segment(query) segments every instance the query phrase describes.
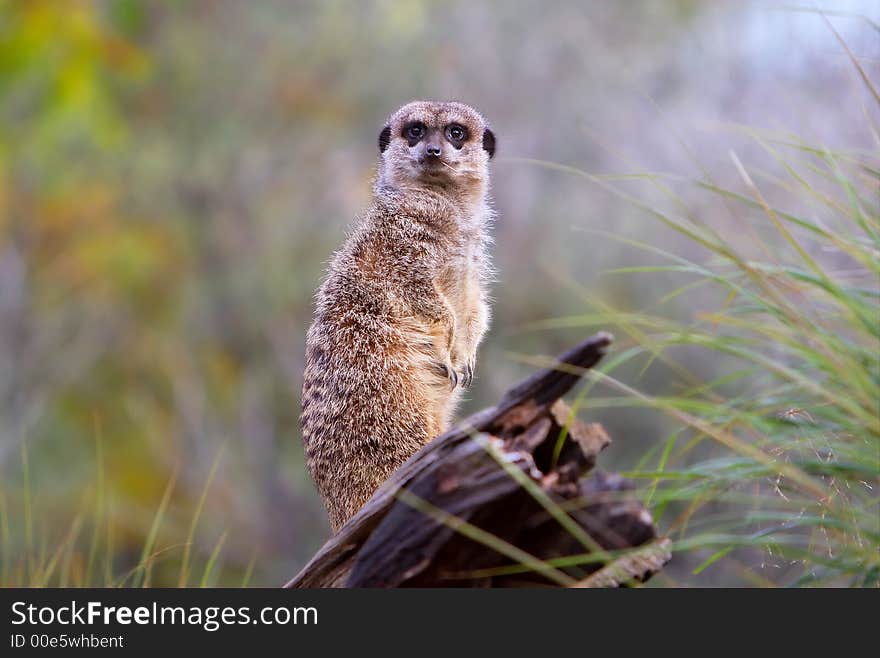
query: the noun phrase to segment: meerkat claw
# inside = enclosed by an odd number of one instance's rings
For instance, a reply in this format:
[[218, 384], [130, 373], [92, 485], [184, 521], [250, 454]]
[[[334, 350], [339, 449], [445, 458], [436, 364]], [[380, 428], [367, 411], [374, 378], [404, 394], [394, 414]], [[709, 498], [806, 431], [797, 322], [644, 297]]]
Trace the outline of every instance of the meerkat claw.
[[450, 382], [453, 390], [458, 386], [459, 382], [459, 378], [458, 373], [454, 370], [456, 369], [446, 366], [447, 375]]
[[465, 367], [462, 384], [463, 388], [470, 388], [473, 381], [474, 369], [470, 362], [465, 365]]
[[459, 375], [451, 365], [441, 362], [436, 362], [435, 364], [438, 371], [442, 373], [449, 381], [453, 390], [459, 385]]

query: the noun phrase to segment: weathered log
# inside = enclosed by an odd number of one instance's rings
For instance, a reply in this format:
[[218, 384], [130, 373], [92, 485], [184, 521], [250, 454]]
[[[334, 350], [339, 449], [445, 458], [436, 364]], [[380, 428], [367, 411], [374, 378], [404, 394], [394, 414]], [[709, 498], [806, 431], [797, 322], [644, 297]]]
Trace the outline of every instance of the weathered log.
[[[286, 587], [519, 586], [561, 585], [610, 586], [648, 578], [669, 559], [668, 542], [659, 539], [648, 511], [627, 493], [630, 486], [621, 476], [596, 473], [585, 476], [610, 440], [600, 426], [579, 421], [560, 398], [605, 354], [612, 337], [601, 332], [560, 356], [555, 367], [539, 371], [508, 391], [497, 405], [473, 415], [414, 454], [320, 550]], [[564, 566], [553, 566], [553, 559], [566, 558]], [[624, 551], [639, 546], [638, 552]]]

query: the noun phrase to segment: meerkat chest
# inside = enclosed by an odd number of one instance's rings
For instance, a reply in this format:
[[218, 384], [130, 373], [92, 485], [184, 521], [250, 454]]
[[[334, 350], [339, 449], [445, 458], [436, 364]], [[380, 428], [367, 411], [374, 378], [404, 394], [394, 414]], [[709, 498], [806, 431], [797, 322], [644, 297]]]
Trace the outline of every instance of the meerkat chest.
[[482, 270], [482, 248], [480, 242], [471, 239], [458, 253], [451, 255], [437, 282], [439, 289], [449, 301], [458, 315], [465, 313], [479, 293], [482, 281], [480, 274]]

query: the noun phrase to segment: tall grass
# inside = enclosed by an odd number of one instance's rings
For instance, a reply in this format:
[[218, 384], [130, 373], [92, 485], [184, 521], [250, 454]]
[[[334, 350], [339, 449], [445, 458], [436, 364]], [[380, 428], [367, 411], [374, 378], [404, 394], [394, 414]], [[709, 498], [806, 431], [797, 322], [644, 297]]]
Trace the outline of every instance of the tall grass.
[[[665, 178], [642, 175], [682, 211], [678, 215], [632, 196], [606, 179], [570, 169], [638, 205], [674, 232], [702, 248], [705, 258], [687, 258], [650, 244], [605, 233], [602, 238], [623, 240], [659, 264], [613, 270], [611, 276], [675, 275], [689, 280], [660, 299], [654, 310], [634, 312], [615, 307], [570, 281], [571, 286], [591, 308], [589, 313], [548, 320], [541, 327], [602, 327], [625, 337], [616, 356], [590, 376], [593, 382], [576, 402], [579, 409], [643, 406], [671, 418], [675, 427], [666, 440], [651, 449], [628, 476], [641, 484], [641, 493], [678, 553], [700, 556], [684, 581], [695, 584], [706, 569], [726, 567], [726, 584], [880, 586], [880, 193], [880, 160], [876, 151], [838, 151], [809, 145], [788, 135], [777, 136], [737, 127], [769, 153], [786, 178], [749, 170], [732, 151], [729, 156], [743, 189], [727, 189], [710, 180], [695, 181], [735, 218], [727, 233], [694, 214]], [[613, 376], [622, 365], [641, 360], [640, 373], [661, 367], [670, 380], [662, 396], [647, 395]], [[795, 207], [809, 209], [810, 217], [770, 205], [761, 185], [766, 184]], [[685, 363], [711, 363], [714, 380], [702, 381]], [[685, 300], [690, 313], [665, 313], [664, 306]]]
[[219, 581], [244, 587], [250, 583], [255, 563], [253, 558], [240, 580], [231, 580], [236, 574], [223, 574], [221, 560], [226, 533], [212, 544], [197, 533], [200, 518], [223, 453], [221, 447], [205, 481], [192, 514], [185, 542], [162, 542], [163, 533], [173, 538], [181, 535], [175, 528], [167, 532], [169, 509], [177, 484], [177, 472], [172, 474], [157, 505], [145, 540], [136, 559], [128, 558], [118, 545], [119, 519], [127, 511], [114, 508], [107, 492], [100, 427], [96, 427], [96, 471], [93, 490], [85, 492], [75, 517], [60, 528], [53, 526], [50, 513], [40, 508], [40, 493], [32, 488], [28, 443], [22, 443], [21, 456], [22, 481], [19, 487], [0, 487], [0, 587], [148, 587], [156, 584], [153, 573], [158, 565], [162, 567], [161, 584], [177, 583], [181, 587], [192, 585], [191, 575], [195, 574], [201, 587], [212, 586]]

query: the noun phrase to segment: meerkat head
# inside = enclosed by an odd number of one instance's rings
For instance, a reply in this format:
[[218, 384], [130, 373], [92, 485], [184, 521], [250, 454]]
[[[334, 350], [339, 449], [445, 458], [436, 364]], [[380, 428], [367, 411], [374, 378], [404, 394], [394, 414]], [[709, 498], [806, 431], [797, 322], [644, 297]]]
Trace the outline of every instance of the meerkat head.
[[378, 183], [395, 187], [433, 186], [464, 191], [483, 192], [488, 176], [488, 162], [495, 153], [496, 138], [482, 116], [470, 106], [457, 102], [416, 101], [404, 105], [392, 115], [380, 133], [378, 141], [381, 157]]

